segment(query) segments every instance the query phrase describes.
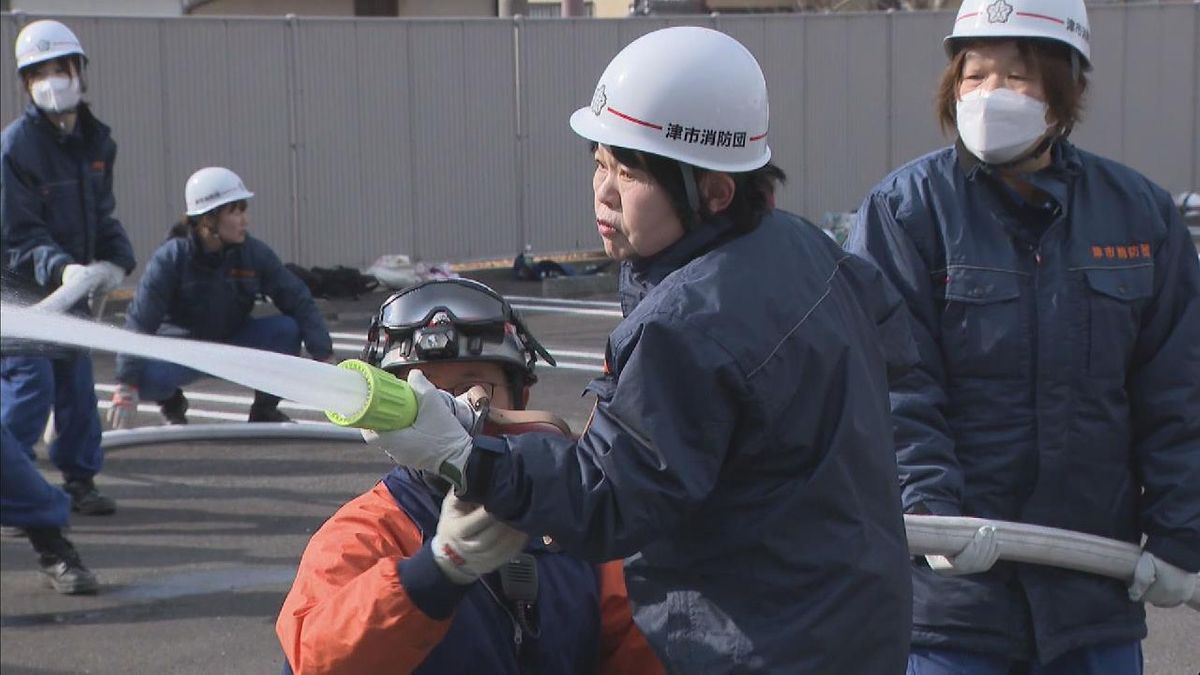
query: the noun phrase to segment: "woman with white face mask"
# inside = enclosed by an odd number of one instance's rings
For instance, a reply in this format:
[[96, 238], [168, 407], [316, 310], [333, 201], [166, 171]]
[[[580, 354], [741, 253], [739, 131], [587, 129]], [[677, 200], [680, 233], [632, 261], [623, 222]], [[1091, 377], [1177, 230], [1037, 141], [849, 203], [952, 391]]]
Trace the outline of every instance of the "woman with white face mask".
[[[36, 21], [19, 33], [14, 50], [18, 72], [30, 102], [23, 115], [4, 129], [0, 142], [0, 243], [5, 281], [19, 279], [47, 294], [64, 284], [93, 283], [93, 295], [101, 297], [118, 286], [135, 265], [133, 249], [121, 223], [114, 217], [113, 166], [116, 150], [108, 127], [97, 120], [82, 99], [86, 57], [77, 37], [65, 26], [57, 21]], [[51, 359], [44, 355], [7, 353], [0, 360], [0, 416], [5, 432], [4, 474], [23, 470], [10, 463], [33, 457], [33, 448], [53, 409], [56, 438], [49, 446], [50, 459], [63, 474], [65, 494], [45, 484], [39, 488], [27, 481], [6, 481], [3, 501], [5, 523], [25, 528], [39, 553], [42, 571], [54, 587], [64, 593], [95, 592], [96, 581], [60, 533], [69, 509], [89, 516], [114, 513], [115, 501], [98, 493], [93, 480], [102, 467], [103, 457], [91, 358], [85, 351]]]
[[1172, 607], [1191, 595], [1200, 565], [1200, 281], [1194, 249], [1168, 193], [1128, 167], [1078, 149], [1066, 138], [1079, 119], [1090, 66], [1089, 25], [1083, 0], [966, 0], [945, 43], [950, 62], [941, 79], [936, 109], [943, 129], [958, 131], [955, 145], [915, 160], [882, 181], [863, 202], [849, 248], [874, 260], [907, 299], [921, 355], [921, 365], [892, 388], [891, 400], [904, 509], [909, 513], [980, 517], [1047, 525], [1145, 545], [1134, 577], [1126, 583], [1063, 569], [996, 561], [1001, 552], [986, 529], [957, 556], [920, 558], [913, 563], [914, 607], [909, 673], [1141, 673], [1140, 641], [1146, 634], [1143, 602]]

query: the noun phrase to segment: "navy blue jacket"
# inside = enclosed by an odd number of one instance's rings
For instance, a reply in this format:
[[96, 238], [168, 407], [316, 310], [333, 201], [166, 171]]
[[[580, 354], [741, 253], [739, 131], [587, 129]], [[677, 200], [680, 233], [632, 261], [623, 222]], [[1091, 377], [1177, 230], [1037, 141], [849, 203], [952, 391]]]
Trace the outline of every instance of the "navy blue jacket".
[[436, 531], [443, 493], [417, 472], [398, 467], [383, 480], [401, 508], [421, 530], [426, 544], [419, 554], [400, 565], [400, 576], [412, 600], [426, 607], [440, 606], [436, 614], [449, 614], [453, 609], [453, 621], [447, 634], [414, 672], [435, 674], [483, 672], [494, 673], [593, 673], [600, 653], [600, 598], [595, 566], [562, 554], [542, 542], [541, 537], [531, 537], [526, 551], [534, 555], [538, 582], [538, 598], [535, 624], [522, 631], [504, 597], [503, 588], [498, 573], [485, 574], [480, 583], [461, 586], [449, 582], [433, 561], [428, 543]]
[[76, 128], [69, 134], [62, 133], [31, 103], [22, 116], [4, 129], [0, 139], [0, 247], [4, 252], [3, 266], [38, 284], [47, 292], [58, 286], [63, 266], [72, 263], [85, 264], [104, 259], [130, 272], [136, 267], [132, 247], [122, 225], [113, 215], [115, 204], [112, 187], [116, 146], [110, 137], [110, 129], [95, 118], [86, 104], [79, 105]]
[[[133, 301], [128, 307], [125, 328], [144, 334], [155, 334], [164, 323], [181, 328], [193, 339], [220, 342], [232, 337], [247, 321], [260, 294], [269, 297], [280, 311], [297, 321], [303, 342], [314, 357], [323, 359], [333, 355], [332, 341], [325, 323], [307, 287], [283, 265], [268, 245], [248, 235], [241, 245], [229, 246], [215, 253], [205, 252], [193, 235], [171, 238], [161, 245], [148, 262]], [[136, 383], [140, 377], [141, 359], [119, 354], [117, 362], [117, 380], [124, 383]]]
[[[848, 247], [873, 259], [904, 296], [913, 317], [921, 363], [894, 388], [891, 397], [905, 510], [1003, 519], [1069, 529], [1134, 543], [1147, 535], [1147, 550], [1191, 572], [1200, 569], [1200, 272], [1192, 243], [1167, 193], [1131, 169], [1060, 142], [1054, 148], [1051, 166], [1028, 177], [1042, 194], [1026, 202], [966, 153], [952, 147], [921, 157], [887, 177], [867, 196]], [[1106, 642], [1133, 641], [1146, 636], [1143, 607], [1129, 601], [1124, 582], [1050, 567], [1001, 563], [987, 574], [938, 578], [922, 562], [914, 566], [914, 643], [1048, 660], [1068, 650]]]
[[688, 673], [903, 673], [908, 649], [911, 592], [887, 397], [887, 361], [915, 358], [899, 298], [886, 301], [879, 272], [794, 216], [775, 210], [752, 232], [736, 237], [724, 219], [701, 224], [659, 255], [628, 267], [622, 280], [626, 317], [608, 337], [605, 375], [588, 386], [598, 399], [591, 420], [578, 442], [543, 434], [478, 439], [465, 473], [469, 482], [464, 498], [485, 504], [492, 513], [526, 531], [551, 533], [570, 552], [595, 561], [626, 558], [626, 580], [635, 620], [670, 672]]

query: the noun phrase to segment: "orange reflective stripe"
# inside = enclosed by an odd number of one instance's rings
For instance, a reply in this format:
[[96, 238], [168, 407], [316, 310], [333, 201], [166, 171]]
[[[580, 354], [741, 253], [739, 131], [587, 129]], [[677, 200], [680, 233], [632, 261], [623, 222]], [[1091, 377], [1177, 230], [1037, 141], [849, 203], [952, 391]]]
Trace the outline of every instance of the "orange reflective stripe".
[[666, 672], [642, 633], [634, 623], [624, 578], [623, 561], [617, 560], [598, 566], [598, 575], [600, 587], [601, 635], [601, 652], [598, 672], [602, 675], [619, 675], [627, 673], [637, 673], [641, 675], [658, 675]]
[[313, 673], [375, 673], [408, 672], [418, 666], [444, 637], [451, 620], [434, 621], [414, 606], [401, 585], [397, 565], [420, 550], [423, 540], [415, 524], [398, 506], [383, 483], [345, 505], [313, 535], [303, 555], [291, 590], [286, 598], [276, 624], [276, 631], [289, 663], [297, 675]]

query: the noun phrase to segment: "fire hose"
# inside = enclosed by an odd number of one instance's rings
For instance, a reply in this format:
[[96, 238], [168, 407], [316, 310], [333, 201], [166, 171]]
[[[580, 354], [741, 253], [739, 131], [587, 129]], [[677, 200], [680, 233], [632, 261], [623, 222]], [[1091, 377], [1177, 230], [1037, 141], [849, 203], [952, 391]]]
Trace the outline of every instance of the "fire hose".
[[[914, 555], [955, 555], [966, 547], [981, 526], [995, 527], [995, 536], [1002, 560], [1059, 567], [1118, 579], [1128, 583], [1132, 578], [1141, 550], [1134, 544], [1063, 529], [1014, 522], [963, 517], [905, 515], [905, 523], [910, 552]], [[1186, 604], [1200, 611], [1200, 585]]]
[[[982, 518], [906, 515], [905, 522], [909, 550], [912, 555], [956, 555], [968, 545], [981, 526], [994, 527], [1000, 560], [1052, 566], [1114, 578], [1129, 584], [1142, 550], [1135, 544], [1058, 528]], [[101, 446], [108, 450], [146, 444], [195, 441], [260, 439], [332, 441], [362, 443], [360, 432], [354, 428], [320, 424], [271, 423], [226, 423], [151, 427], [103, 432]], [[1200, 584], [1185, 604], [1200, 611]]]
[[92, 292], [103, 279], [102, 275], [93, 268], [85, 267], [70, 283], [62, 285], [56, 290], [33, 306], [36, 309], [49, 312], [61, 313], [66, 311]]

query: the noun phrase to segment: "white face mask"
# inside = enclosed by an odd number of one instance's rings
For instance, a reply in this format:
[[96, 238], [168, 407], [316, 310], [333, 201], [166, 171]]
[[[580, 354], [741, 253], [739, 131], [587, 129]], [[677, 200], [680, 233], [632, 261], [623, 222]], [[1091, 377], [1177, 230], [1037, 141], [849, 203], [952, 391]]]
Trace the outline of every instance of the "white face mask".
[[35, 105], [40, 109], [49, 113], [61, 113], [74, 110], [81, 98], [81, 89], [79, 79], [72, 77], [54, 75], [34, 83], [31, 87], [31, 96]]
[[1048, 104], [1009, 89], [1001, 88], [989, 91], [975, 90], [964, 96], [957, 102], [956, 122], [960, 137], [965, 147], [973, 154], [984, 162], [990, 164], [1001, 164], [1012, 161], [1031, 148], [1045, 133], [1050, 126], [1046, 120]]

